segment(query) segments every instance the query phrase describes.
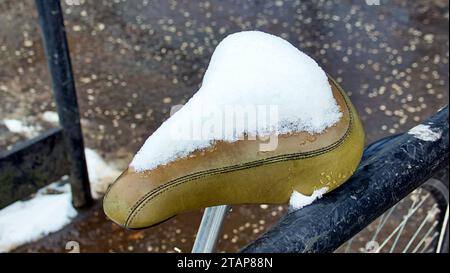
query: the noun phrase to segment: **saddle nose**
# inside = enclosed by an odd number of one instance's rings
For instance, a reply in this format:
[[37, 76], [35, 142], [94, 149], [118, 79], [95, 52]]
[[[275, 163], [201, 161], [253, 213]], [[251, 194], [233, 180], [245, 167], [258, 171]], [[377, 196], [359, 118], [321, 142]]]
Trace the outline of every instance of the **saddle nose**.
[[119, 192], [117, 188], [117, 183], [120, 179], [120, 176], [114, 183], [113, 185], [110, 185], [104, 197], [103, 202], [103, 209], [105, 214], [109, 219], [118, 224], [126, 228], [126, 222], [128, 215], [130, 207], [123, 198], [119, 198]]
[[124, 171], [108, 189], [103, 200], [103, 208], [107, 217], [116, 223], [126, 228], [132, 229], [137, 227], [130, 224], [130, 217], [139, 207], [140, 202], [145, 198], [146, 193], [147, 193], [156, 187], [146, 173], [139, 173], [133, 172], [128, 169]]

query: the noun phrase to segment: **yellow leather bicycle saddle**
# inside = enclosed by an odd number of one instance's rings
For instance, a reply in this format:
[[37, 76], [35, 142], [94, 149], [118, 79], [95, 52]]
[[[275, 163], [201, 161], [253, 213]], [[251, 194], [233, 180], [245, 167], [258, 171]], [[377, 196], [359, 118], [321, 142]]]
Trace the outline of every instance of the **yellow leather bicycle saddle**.
[[183, 212], [205, 207], [227, 204], [264, 203], [286, 203], [294, 190], [306, 195], [312, 194], [314, 190], [326, 187], [331, 191], [346, 181], [357, 167], [361, 158], [364, 144], [364, 132], [356, 111], [346, 95], [336, 82], [330, 79], [333, 95], [343, 115], [337, 123], [318, 134], [303, 132], [278, 136], [278, 146], [274, 151], [258, 152], [260, 142], [252, 140], [239, 140], [235, 142], [218, 142], [211, 148], [195, 151], [192, 156], [178, 159], [149, 171], [137, 172], [129, 168], [110, 187], [105, 196], [103, 205], [106, 215], [115, 222], [127, 228], [142, 228], [152, 226]]

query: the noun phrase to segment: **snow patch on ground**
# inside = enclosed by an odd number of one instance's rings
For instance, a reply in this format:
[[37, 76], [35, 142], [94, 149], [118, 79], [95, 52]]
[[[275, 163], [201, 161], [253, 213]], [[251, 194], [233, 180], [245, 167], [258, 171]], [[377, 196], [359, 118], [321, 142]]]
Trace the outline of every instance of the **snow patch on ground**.
[[54, 183], [38, 191], [32, 199], [25, 201], [18, 201], [1, 210], [0, 211], [0, 252], [6, 252], [22, 244], [41, 238], [50, 233], [58, 230], [70, 222], [72, 218], [77, 215], [77, 211], [72, 206], [71, 201], [70, 184], [61, 185]]
[[[203, 79], [202, 86], [184, 106], [160, 126], [147, 140], [129, 165], [137, 171], [150, 170], [179, 158], [188, 156], [191, 152], [211, 146], [216, 141], [234, 142], [246, 134], [253, 136], [265, 136], [304, 131], [311, 133], [319, 133], [338, 122], [342, 115], [333, 96], [326, 74], [314, 60], [283, 39], [269, 34], [257, 31], [244, 31], [227, 36], [215, 49]], [[247, 121], [253, 123], [245, 128], [237, 128], [233, 126], [234, 120], [224, 120], [222, 114], [227, 106], [277, 106], [277, 118], [268, 122]], [[194, 131], [211, 124], [215, 125], [220, 124], [225, 128], [234, 127], [234, 132], [217, 136], [177, 140], [170, 136], [176, 127], [187, 125]], [[203, 109], [203, 113], [207, 113], [200, 121], [200, 125], [196, 127], [195, 122], [199, 109]]]
[[19, 120], [15, 119], [4, 119], [3, 122], [9, 131], [14, 133], [21, 134], [29, 138], [31, 138], [37, 136], [40, 128], [35, 126], [29, 126], [27, 125], [23, 122]]
[[[77, 211], [73, 208], [72, 203], [70, 185], [67, 183], [61, 186], [61, 182], [55, 182], [41, 189], [31, 198], [25, 201], [18, 201], [0, 210], [0, 252], [7, 252], [25, 243], [35, 241], [43, 237], [52, 232], [58, 231], [66, 225], [77, 215]], [[85, 152], [91, 187], [91, 191], [94, 198], [99, 198], [106, 190], [109, 184], [113, 182], [120, 172], [110, 164], [106, 163], [98, 153], [92, 149], [86, 148]], [[63, 181], [69, 178], [62, 178]]]
[[314, 202], [315, 200], [319, 199], [328, 191], [328, 187], [324, 187], [314, 191], [311, 196], [304, 195], [294, 190], [290, 198], [289, 204], [291, 208], [295, 210], [300, 209]]
[[42, 115], [42, 119], [47, 122], [55, 124], [59, 123], [59, 117], [57, 113], [52, 111], [45, 111]]
[[101, 197], [104, 192], [106, 191], [108, 186], [120, 175], [120, 171], [111, 164], [104, 161], [104, 159], [95, 151], [86, 147], [85, 153], [88, 171], [90, 183], [91, 183], [91, 190], [93, 198], [97, 199]]
[[429, 125], [425, 125], [421, 124], [414, 127], [408, 131], [408, 134], [410, 134], [419, 139], [425, 141], [436, 141], [441, 138], [443, 132], [439, 131], [432, 131]]

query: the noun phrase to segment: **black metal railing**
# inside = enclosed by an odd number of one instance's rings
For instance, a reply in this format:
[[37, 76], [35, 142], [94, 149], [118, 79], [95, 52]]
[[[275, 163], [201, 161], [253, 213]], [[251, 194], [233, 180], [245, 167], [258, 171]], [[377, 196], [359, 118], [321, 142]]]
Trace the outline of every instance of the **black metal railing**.
[[63, 15], [59, 0], [36, 0], [36, 4], [38, 12], [48, 66], [52, 80], [53, 92], [61, 125], [63, 129], [64, 138], [70, 162], [70, 180], [72, 192], [72, 201], [75, 207], [81, 207], [86, 206], [92, 203], [87, 169], [84, 151], [84, 146], [80, 123], [79, 113], [70, 56], [65, 31]]
[[0, 208], [4, 207], [13, 202], [27, 197], [38, 189], [58, 179], [63, 175], [70, 174], [70, 179], [73, 205], [77, 208], [89, 206], [92, 202], [88, 175], [84, 151], [84, 146], [82, 134], [74, 80], [61, 7], [59, 0], [35, 0], [37, 8], [48, 66], [52, 81], [53, 92], [62, 129], [51, 130], [34, 139], [29, 140], [16, 146], [10, 151], [0, 153]]

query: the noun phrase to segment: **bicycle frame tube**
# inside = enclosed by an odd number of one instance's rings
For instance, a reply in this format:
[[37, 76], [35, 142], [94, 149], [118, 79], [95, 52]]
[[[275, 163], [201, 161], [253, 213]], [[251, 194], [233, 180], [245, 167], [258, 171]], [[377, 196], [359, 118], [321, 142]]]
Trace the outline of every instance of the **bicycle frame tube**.
[[448, 123], [448, 105], [422, 124], [428, 133], [439, 137], [435, 139], [413, 133], [409, 131], [387, 142], [370, 156], [366, 156], [353, 176], [343, 185], [316, 202], [302, 209], [287, 214], [276, 225], [254, 242], [244, 248], [242, 252], [256, 253], [265, 252], [332, 252], [423, 183], [437, 171], [448, 165], [449, 148]]

